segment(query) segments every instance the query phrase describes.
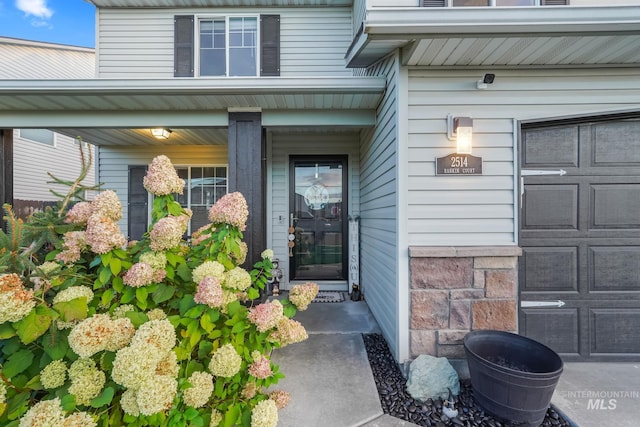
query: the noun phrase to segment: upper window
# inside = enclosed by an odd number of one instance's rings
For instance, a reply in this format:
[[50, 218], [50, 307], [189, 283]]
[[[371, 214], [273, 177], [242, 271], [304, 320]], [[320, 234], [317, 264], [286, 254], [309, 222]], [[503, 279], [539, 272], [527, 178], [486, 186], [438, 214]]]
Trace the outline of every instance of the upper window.
[[26, 139], [48, 145], [55, 146], [55, 135], [53, 131], [46, 129], [20, 129], [20, 137]]
[[258, 76], [258, 17], [219, 17], [221, 18], [203, 19], [199, 20], [199, 76]]

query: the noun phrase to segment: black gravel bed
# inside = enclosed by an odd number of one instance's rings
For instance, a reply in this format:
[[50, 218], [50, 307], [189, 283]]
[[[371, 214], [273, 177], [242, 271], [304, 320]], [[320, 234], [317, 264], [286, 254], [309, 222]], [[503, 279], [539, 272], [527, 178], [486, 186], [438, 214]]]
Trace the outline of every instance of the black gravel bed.
[[[440, 399], [429, 399], [424, 402], [413, 398], [406, 390], [406, 380], [391, 353], [385, 340], [381, 334], [364, 334], [363, 339], [383, 410], [385, 414], [422, 426], [433, 427], [514, 427], [518, 425], [498, 420], [487, 414], [475, 402], [471, 385], [468, 380], [460, 380], [460, 394], [444, 400]], [[551, 407], [547, 412], [542, 427], [571, 427], [570, 423]], [[458, 411], [458, 415], [450, 418], [443, 413], [443, 405]]]

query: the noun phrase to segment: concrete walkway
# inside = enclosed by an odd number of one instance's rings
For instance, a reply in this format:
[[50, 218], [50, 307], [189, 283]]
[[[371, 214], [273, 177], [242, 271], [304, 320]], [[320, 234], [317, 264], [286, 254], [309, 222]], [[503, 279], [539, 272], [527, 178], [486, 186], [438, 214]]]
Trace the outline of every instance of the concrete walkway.
[[[291, 404], [279, 412], [279, 427], [407, 427], [416, 425], [383, 413], [361, 335], [365, 333], [380, 333], [379, 327], [365, 303], [346, 301], [342, 303], [314, 303], [294, 318], [306, 327], [309, 337], [307, 341], [276, 350], [271, 357], [287, 377], [273, 388], [287, 390], [292, 395]], [[576, 427], [634, 427], [640, 425], [640, 364], [622, 363], [566, 363], [551, 403], [570, 419]]]
[[290, 404], [279, 412], [279, 427], [406, 427], [415, 425], [384, 414], [382, 409], [362, 338], [362, 333], [380, 333], [378, 325], [364, 302], [346, 301], [342, 303], [313, 303], [306, 311], [298, 313], [295, 318], [305, 326], [309, 335], [309, 340], [274, 351], [272, 359], [286, 376], [275, 388], [285, 390], [293, 395]]
[[583, 427], [635, 427], [640, 425], [640, 363], [588, 363], [565, 363], [563, 372], [553, 395], [552, 403], [578, 426]]

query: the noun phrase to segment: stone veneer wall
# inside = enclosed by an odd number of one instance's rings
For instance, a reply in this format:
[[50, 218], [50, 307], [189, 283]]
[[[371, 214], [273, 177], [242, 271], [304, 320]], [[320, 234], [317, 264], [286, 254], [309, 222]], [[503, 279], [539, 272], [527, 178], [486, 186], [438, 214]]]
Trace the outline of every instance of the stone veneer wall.
[[472, 330], [491, 329], [517, 332], [517, 301], [518, 277], [517, 272], [518, 258], [522, 252], [521, 248], [514, 246], [489, 247], [410, 247], [410, 352], [412, 358], [425, 354], [439, 357], [458, 358], [465, 357], [462, 341], [465, 335]]

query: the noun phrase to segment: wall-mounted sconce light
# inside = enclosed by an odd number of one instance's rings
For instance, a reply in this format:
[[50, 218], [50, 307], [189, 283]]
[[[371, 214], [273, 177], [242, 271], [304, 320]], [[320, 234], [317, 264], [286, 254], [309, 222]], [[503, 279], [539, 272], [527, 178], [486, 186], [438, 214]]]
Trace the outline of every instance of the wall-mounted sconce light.
[[172, 132], [170, 129], [162, 128], [151, 128], [151, 133], [155, 138], [160, 139], [168, 139]]
[[488, 73], [483, 76], [483, 78], [477, 81], [477, 88], [480, 89], [487, 89], [488, 85], [493, 83], [495, 79], [495, 74], [489, 73]]
[[473, 120], [469, 117], [454, 117], [451, 115], [447, 115], [447, 123], [448, 129], [447, 133], [450, 140], [455, 140], [457, 146], [456, 153], [461, 154], [472, 154], [472, 148]]

